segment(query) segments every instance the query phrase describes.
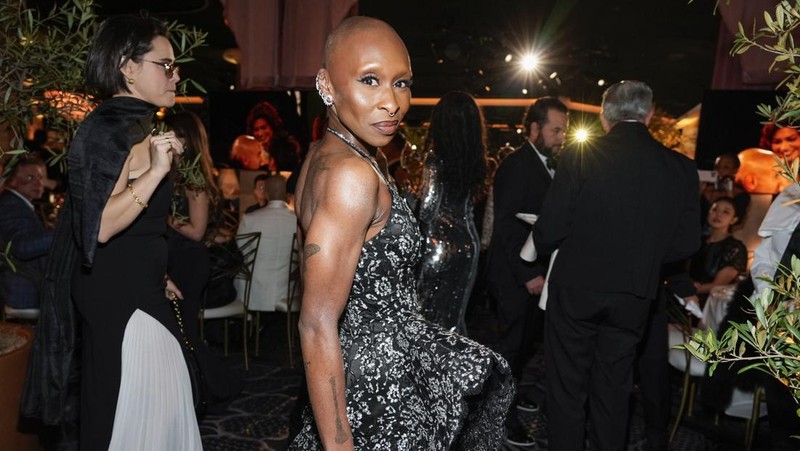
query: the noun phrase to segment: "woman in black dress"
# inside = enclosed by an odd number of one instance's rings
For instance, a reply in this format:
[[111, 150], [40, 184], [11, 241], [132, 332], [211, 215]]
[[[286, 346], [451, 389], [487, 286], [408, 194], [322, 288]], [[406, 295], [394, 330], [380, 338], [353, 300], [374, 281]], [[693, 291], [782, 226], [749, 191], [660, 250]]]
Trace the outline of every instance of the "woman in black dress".
[[[43, 288], [43, 316], [28, 378], [48, 386], [29, 388], [22, 410], [53, 424], [62, 421], [71, 414], [64, 402], [70, 372], [74, 329], [68, 322], [70, 297], [76, 307], [81, 328], [80, 446], [82, 450], [177, 449], [202, 449], [186, 361], [178, 338], [180, 331], [167, 297], [181, 297], [180, 291], [167, 278], [167, 246], [165, 237], [172, 187], [168, 176], [174, 158], [184, 148], [173, 132], [153, 134], [153, 118], [157, 108], [173, 106], [179, 76], [165, 23], [152, 18], [120, 16], [107, 19], [95, 34], [85, 70], [87, 83], [103, 101], [83, 122], [68, 152], [69, 188]], [[42, 362], [60, 356], [54, 367]]]
[[689, 260], [687, 273], [682, 272], [668, 277], [668, 286], [672, 291], [684, 294], [694, 293], [688, 296], [684, 296], [687, 302], [697, 303], [700, 308], [714, 287], [738, 283], [739, 276], [745, 273], [747, 268], [747, 250], [744, 244], [732, 236], [731, 229], [738, 221], [739, 215], [735, 200], [730, 197], [720, 197], [712, 204], [707, 217], [710, 233], [699, 251]]
[[487, 348], [424, 319], [419, 310], [415, 273], [422, 243], [418, 227], [411, 211], [394, 184], [383, 175], [375, 159], [378, 148], [390, 143], [410, 105], [411, 70], [408, 52], [396, 32], [384, 22], [366, 17], [352, 17], [342, 21], [327, 39], [325, 63], [317, 78], [319, 92], [328, 109], [329, 125], [326, 135], [305, 159], [297, 185], [296, 210], [303, 242], [303, 294], [298, 325], [311, 407], [305, 411], [302, 428], [292, 444], [294, 450], [406, 449], [411, 450], [495, 450], [502, 439], [504, 418], [514, 395], [513, 379], [507, 362]]

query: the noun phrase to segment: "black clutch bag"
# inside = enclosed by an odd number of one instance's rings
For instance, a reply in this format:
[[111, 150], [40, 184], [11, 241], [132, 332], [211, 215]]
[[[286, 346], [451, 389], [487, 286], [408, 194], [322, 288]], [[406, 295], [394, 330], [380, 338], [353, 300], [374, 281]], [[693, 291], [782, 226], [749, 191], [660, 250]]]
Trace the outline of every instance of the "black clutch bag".
[[197, 359], [194, 348], [186, 336], [184, 330], [182, 316], [178, 299], [173, 293], [170, 300], [181, 334], [181, 345], [187, 366], [190, 379], [194, 405], [196, 414], [198, 418], [202, 417], [205, 413], [208, 405], [208, 394], [203, 374]]

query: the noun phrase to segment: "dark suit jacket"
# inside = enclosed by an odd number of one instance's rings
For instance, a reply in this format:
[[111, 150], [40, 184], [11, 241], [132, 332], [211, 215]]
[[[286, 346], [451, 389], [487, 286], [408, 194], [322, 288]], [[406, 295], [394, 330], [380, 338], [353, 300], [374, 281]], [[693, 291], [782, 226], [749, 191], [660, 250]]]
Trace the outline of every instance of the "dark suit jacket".
[[545, 274], [547, 262], [530, 264], [519, 258], [520, 251], [530, 232], [530, 225], [515, 217], [515, 213], [528, 213], [539, 214], [545, 197], [552, 180], [545, 166], [530, 143], [526, 141], [524, 145], [508, 155], [501, 163], [495, 174], [493, 185], [494, 219], [492, 237], [489, 249], [487, 267], [489, 281], [504, 285], [521, 285], [537, 276]]
[[2, 296], [2, 301], [15, 308], [38, 308], [39, 304], [38, 298], [39, 290], [44, 269], [44, 264], [53, 236], [52, 231], [46, 231], [35, 211], [16, 194], [7, 190], [0, 194], [0, 249], [5, 250], [8, 243], [11, 242], [10, 256], [15, 267], [15, 272], [4, 266], [0, 273]]
[[539, 252], [549, 252], [558, 247], [559, 252], [550, 276], [551, 281], [596, 292], [620, 292], [646, 298], [654, 298], [659, 284], [659, 270], [662, 264], [690, 256], [698, 249], [700, 243], [698, 190], [699, 182], [694, 163], [682, 155], [666, 148], [652, 138], [645, 125], [637, 122], [622, 122], [615, 125], [606, 136], [600, 138], [591, 146], [563, 151], [554, 181], [545, 199], [540, 218], [534, 226], [534, 240]]

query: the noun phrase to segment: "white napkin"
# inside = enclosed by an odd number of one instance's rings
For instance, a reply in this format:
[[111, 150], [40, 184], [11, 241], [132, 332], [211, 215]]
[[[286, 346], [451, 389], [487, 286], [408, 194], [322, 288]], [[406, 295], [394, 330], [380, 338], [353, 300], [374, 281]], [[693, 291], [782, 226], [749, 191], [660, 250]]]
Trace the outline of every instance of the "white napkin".
[[699, 319], [703, 319], [704, 315], [699, 306], [695, 303], [687, 303], [684, 298], [683, 298], [675, 294], [674, 295], [682, 307], [683, 305], [685, 309], [694, 316]]
[[538, 256], [533, 240], [531, 231], [528, 236], [520, 252], [520, 257], [524, 260], [528, 262], [532, 262], [536, 260]]
[[[535, 261], [538, 255], [532, 237], [532, 233], [529, 234], [520, 252], [520, 257], [527, 262], [531, 262]], [[515, 216], [528, 224], [533, 225], [539, 217], [537, 215], [528, 213], [517, 213]]]
[[542, 292], [539, 299], [538, 307], [543, 310], [546, 310], [546, 306], [549, 293], [548, 287], [549, 285], [549, 279], [553, 266], [554, 262], [559, 250], [557, 248], [551, 255], [548, 268], [546, 275]]
[[529, 213], [516, 213], [515, 216], [516, 217], [531, 225], [533, 225], [536, 221], [538, 219], [538, 215]]

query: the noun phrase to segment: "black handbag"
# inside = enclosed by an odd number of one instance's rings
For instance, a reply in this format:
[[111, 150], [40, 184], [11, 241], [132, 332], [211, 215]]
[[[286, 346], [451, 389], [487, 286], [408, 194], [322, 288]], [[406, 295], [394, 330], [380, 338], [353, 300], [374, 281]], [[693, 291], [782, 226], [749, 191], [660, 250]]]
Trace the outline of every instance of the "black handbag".
[[208, 394], [203, 373], [200, 367], [194, 348], [186, 336], [184, 330], [182, 316], [178, 299], [173, 293], [170, 300], [181, 334], [181, 345], [186, 363], [191, 383], [191, 387], [195, 411], [198, 418], [202, 417], [206, 412], [208, 405]]

